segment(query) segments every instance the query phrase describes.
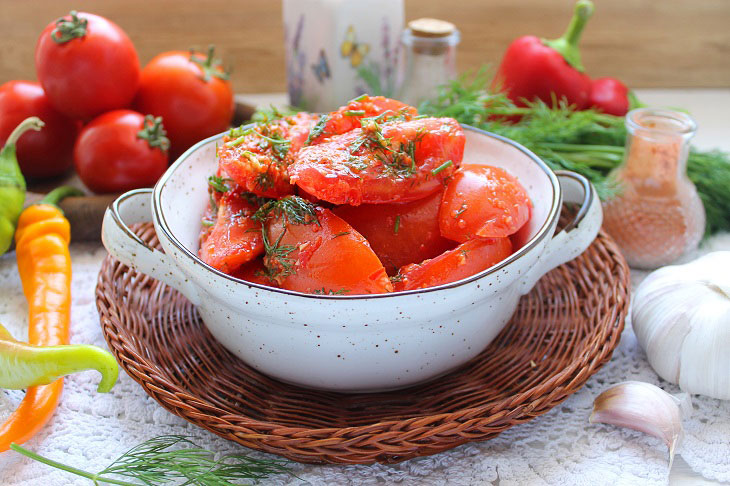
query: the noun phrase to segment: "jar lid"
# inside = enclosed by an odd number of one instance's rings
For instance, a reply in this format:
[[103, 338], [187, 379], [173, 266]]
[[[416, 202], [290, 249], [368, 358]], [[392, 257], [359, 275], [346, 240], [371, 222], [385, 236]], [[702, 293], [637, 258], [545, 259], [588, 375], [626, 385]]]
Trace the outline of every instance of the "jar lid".
[[431, 18], [420, 18], [409, 22], [408, 23], [408, 27], [414, 36], [419, 37], [425, 37], [434, 38], [450, 36], [457, 29], [453, 23], [442, 20]]

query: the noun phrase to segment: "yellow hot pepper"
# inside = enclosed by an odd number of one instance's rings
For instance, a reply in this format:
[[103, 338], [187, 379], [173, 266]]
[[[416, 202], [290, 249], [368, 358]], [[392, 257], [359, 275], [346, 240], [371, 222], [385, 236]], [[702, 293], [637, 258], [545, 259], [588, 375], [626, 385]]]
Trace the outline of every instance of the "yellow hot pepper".
[[[71, 263], [68, 245], [70, 240], [70, 225], [56, 203], [65, 196], [75, 194], [79, 190], [63, 187], [50, 192], [39, 204], [30, 206], [21, 213], [15, 235], [17, 263], [24, 292], [29, 304], [29, 344], [33, 346], [51, 346], [56, 348], [44, 350], [29, 347], [19, 348], [20, 343], [9, 341], [7, 330], [3, 334], [6, 348], [18, 359], [24, 354], [26, 364], [31, 363], [27, 360], [33, 354], [42, 362], [52, 357], [73, 356], [75, 352], [84, 357], [79, 365], [84, 366], [90, 362], [103, 373], [101, 390], [109, 390], [116, 380], [118, 369], [112, 356], [102, 357], [105, 351], [91, 352], [86, 348], [68, 351], [56, 346], [68, 344], [69, 336], [71, 289]], [[57, 405], [64, 381], [58, 379], [49, 384], [29, 387], [20, 405], [0, 428], [0, 452], [7, 450], [12, 442], [21, 443], [29, 439], [50, 419]], [[40, 384], [64, 374], [63, 371], [75, 368], [73, 363], [60, 366], [40, 366], [36, 368], [34, 382]]]

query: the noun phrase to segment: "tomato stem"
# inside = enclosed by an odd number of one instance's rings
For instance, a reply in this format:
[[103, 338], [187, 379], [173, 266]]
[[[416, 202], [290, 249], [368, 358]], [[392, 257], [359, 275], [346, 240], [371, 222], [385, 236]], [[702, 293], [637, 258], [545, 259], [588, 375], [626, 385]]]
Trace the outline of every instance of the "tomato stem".
[[209, 45], [207, 55], [204, 59], [202, 54], [195, 52], [192, 48], [190, 51], [190, 61], [198, 64], [203, 72], [202, 81], [209, 82], [214, 77], [224, 80], [228, 80], [230, 76], [230, 70], [224, 70], [222, 67], [222, 61], [214, 57], [215, 45]]
[[83, 18], [78, 18], [78, 12], [73, 9], [70, 13], [71, 19], [67, 19], [66, 17], [62, 17], [56, 20], [55, 27], [51, 33], [51, 39], [58, 44], [63, 44], [75, 38], [85, 37], [87, 30], [88, 20]]
[[150, 148], [159, 148], [162, 152], [167, 152], [171, 143], [166, 136], [167, 133], [162, 123], [162, 117], [155, 117], [151, 115], [146, 115], [143, 123], [143, 127], [137, 134], [138, 138], [146, 140]]

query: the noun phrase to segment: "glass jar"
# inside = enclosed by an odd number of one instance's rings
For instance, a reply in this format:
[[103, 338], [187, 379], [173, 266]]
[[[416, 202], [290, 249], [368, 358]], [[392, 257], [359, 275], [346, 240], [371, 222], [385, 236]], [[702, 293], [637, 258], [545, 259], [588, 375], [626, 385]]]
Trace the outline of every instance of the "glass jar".
[[460, 33], [452, 23], [436, 19], [422, 18], [409, 22], [401, 37], [401, 48], [403, 53], [401, 66], [399, 99], [411, 105], [416, 106], [422, 101], [435, 97], [438, 87], [456, 78], [456, 49], [460, 39]]
[[686, 167], [690, 146], [689, 142], [696, 132], [696, 123], [691, 117], [684, 113], [661, 109], [641, 108], [629, 112], [626, 116], [627, 137], [624, 163], [612, 174], [619, 185], [618, 194], [604, 203], [604, 227], [620, 247], [630, 266], [645, 269], [651, 269], [671, 263], [687, 252], [696, 249], [704, 233], [705, 223], [705, 212], [695, 187], [687, 176]]

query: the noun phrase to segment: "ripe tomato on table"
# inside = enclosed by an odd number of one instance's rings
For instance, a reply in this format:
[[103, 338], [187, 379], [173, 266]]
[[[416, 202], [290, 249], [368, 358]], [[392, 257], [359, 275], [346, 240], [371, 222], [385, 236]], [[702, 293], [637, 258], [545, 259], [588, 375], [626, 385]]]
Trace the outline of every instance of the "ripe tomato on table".
[[40, 35], [35, 52], [35, 64], [38, 78], [53, 106], [59, 111], [71, 117], [88, 120], [97, 115], [110, 110], [128, 107], [138, 88], [140, 76], [140, 66], [136, 51], [131, 41], [122, 29], [108, 19], [89, 13], [72, 11], [70, 14], [50, 23]]
[[129, 110], [116, 110], [104, 114], [96, 118], [83, 128], [74, 146], [74, 163], [79, 176], [86, 186], [96, 193], [111, 193], [152, 186], [166, 170], [168, 163], [168, 151], [169, 144], [160, 118], [155, 118]]
[[42, 178], [60, 175], [73, 165], [73, 147], [80, 123], [60, 113], [52, 107], [42, 88], [38, 83], [29, 81], [10, 81], [0, 86], [0, 146], [4, 145], [7, 138], [15, 127], [22, 121], [31, 116], [36, 116], [44, 122], [44, 127], [39, 131], [29, 131], [20, 137], [16, 145], [18, 162], [24, 176], [32, 178]]
[[138, 111], [163, 117], [171, 144], [170, 154], [173, 160], [197, 142], [228, 129], [233, 115], [233, 94], [228, 75], [222, 67], [220, 61], [214, 58], [214, 52], [212, 46], [206, 55], [196, 52], [174, 51], [162, 53], [151, 60], [142, 70], [140, 86], [133, 105]]

